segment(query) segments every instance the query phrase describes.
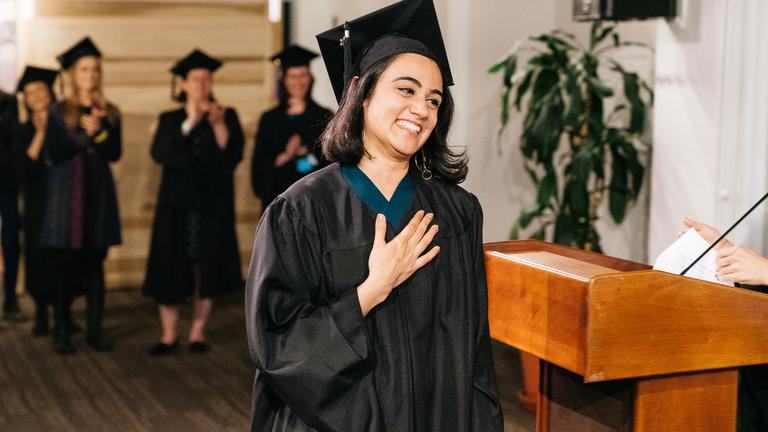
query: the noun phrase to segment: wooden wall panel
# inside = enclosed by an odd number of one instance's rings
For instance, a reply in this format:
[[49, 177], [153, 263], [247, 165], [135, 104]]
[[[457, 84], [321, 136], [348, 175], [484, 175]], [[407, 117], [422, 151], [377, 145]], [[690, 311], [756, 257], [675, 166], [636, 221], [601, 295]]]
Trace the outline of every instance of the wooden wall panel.
[[274, 68], [267, 58], [282, 47], [281, 25], [267, 22], [265, 0], [184, 1], [164, 0], [37, 0], [35, 17], [20, 28], [23, 62], [56, 68], [55, 56], [86, 35], [90, 35], [103, 52], [104, 88], [107, 98], [119, 106], [123, 114], [124, 153], [120, 162], [113, 165], [123, 225], [123, 245], [111, 249], [106, 265], [108, 288], [139, 286], [143, 280], [160, 173], [160, 169], [151, 159], [149, 151], [157, 117], [159, 112], [179, 106], [170, 99], [170, 69], [177, 60], [197, 46], [226, 62], [215, 76], [215, 94], [220, 103], [237, 109], [246, 134], [245, 156], [235, 175], [237, 228], [243, 266], [250, 258], [253, 235], [259, 215], [259, 204], [252, 194], [249, 181], [250, 163], [256, 124], [259, 114], [274, 104]]

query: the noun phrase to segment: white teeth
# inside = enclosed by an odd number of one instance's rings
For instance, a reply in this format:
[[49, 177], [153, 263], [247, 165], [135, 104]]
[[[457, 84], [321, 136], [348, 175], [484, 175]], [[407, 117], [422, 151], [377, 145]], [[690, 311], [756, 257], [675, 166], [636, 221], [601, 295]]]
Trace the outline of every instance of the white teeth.
[[417, 125], [407, 121], [403, 120], [397, 120], [397, 125], [410, 131], [415, 133], [419, 133], [421, 129], [421, 127]]

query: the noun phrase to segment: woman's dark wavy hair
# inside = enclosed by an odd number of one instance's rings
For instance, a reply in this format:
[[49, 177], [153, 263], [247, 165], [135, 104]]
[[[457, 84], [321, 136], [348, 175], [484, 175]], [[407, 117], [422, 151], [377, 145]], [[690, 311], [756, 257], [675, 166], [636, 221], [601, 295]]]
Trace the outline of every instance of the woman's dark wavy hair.
[[[380, 77], [398, 55], [385, 58], [373, 64], [357, 79], [351, 80], [337, 112], [330, 121], [321, 138], [323, 153], [327, 160], [343, 164], [357, 165], [366, 152], [363, 145], [362, 137], [364, 126], [363, 102], [370, 97]], [[436, 126], [422, 148], [427, 159], [427, 164], [434, 177], [452, 184], [462, 183], [467, 176], [467, 161], [466, 152], [455, 153], [447, 145], [447, 137], [453, 117], [454, 103], [449, 88], [444, 86], [442, 102], [438, 110]], [[411, 164], [422, 154], [418, 151], [412, 158]]]

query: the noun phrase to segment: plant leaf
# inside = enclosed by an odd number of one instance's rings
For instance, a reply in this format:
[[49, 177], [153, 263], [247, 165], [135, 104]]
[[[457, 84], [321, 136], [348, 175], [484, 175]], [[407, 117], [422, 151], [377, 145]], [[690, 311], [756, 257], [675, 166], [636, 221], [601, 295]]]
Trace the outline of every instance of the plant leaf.
[[557, 191], [557, 179], [554, 170], [549, 170], [546, 174], [539, 182], [537, 186], [537, 201], [539, 208], [544, 208], [550, 205], [550, 199], [556, 195]]
[[627, 163], [624, 157], [617, 150], [617, 145], [612, 146], [612, 167], [611, 178], [609, 188], [609, 210], [612, 217], [616, 223], [620, 223], [624, 220], [628, 199]]
[[533, 239], [540, 240], [544, 240], [545, 237], [547, 224], [543, 224], [538, 230], [531, 235], [532, 240]]
[[590, 76], [586, 79], [591, 89], [601, 97], [603, 98], [612, 96], [614, 93], [612, 89], [607, 85], [595, 77]]
[[575, 234], [573, 223], [569, 217], [562, 213], [557, 216], [555, 224], [554, 235], [553, 241], [556, 243], [570, 246], [574, 244]]
[[519, 223], [515, 223], [510, 231], [509, 235], [509, 239], [511, 240], [515, 240], [519, 239], [519, 234], [520, 228]]
[[527, 228], [533, 220], [533, 219], [542, 214], [542, 210], [539, 206], [534, 204], [523, 210], [522, 210], [520, 215], [518, 219], [518, 225], [523, 229]]
[[514, 103], [515, 107], [518, 111], [521, 109], [521, 102], [524, 95], [528, 90], [532, 81], [536, 75], [535, 69], [530, 69], [526, 71], [526, 72], [522, 80], [518, 86], [517, 89]]

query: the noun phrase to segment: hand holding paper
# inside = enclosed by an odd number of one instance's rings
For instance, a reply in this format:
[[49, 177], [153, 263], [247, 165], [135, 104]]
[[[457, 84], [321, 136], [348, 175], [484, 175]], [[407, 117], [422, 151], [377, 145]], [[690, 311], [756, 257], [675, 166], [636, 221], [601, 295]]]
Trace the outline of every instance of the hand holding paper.
[[[653, 269], [679, 274], [695, 260], [709, 245], [694, 228], [690, 228], [680, 237], [658, 256], [654, 265]], [[706, 254], [701, 260], [686, 273], [687, 276], [707, 281], [733, 286], [733, 283], [718, 280], [716, 276], [717, 272], [717, 252], [713, 249]]]

